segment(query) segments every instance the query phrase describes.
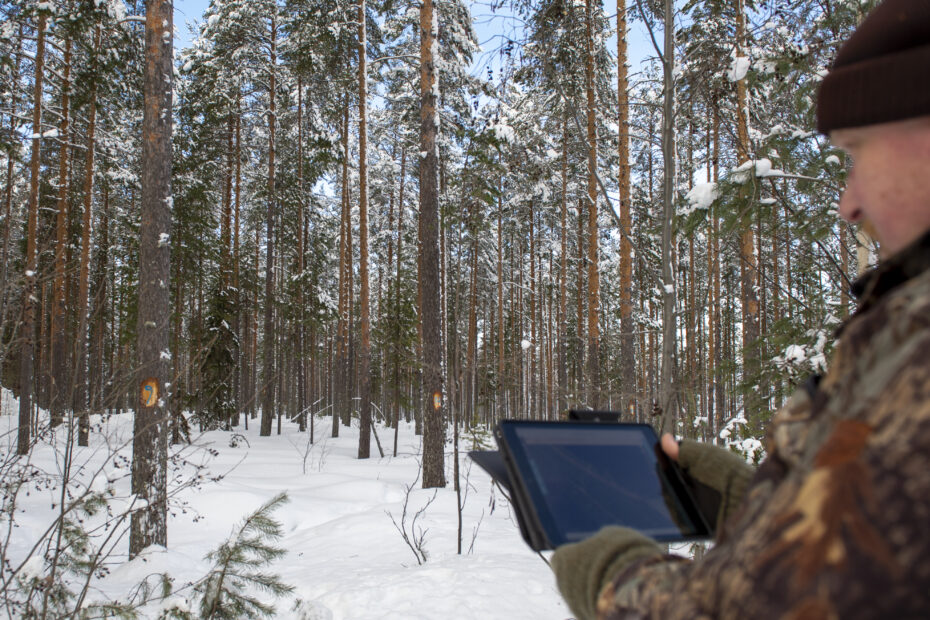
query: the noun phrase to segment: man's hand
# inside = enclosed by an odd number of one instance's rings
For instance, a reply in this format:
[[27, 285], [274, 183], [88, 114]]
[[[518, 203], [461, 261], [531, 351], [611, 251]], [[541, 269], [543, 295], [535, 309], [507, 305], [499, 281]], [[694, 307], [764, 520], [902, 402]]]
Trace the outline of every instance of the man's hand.
[[710, 524], [716, 531], [736, 510], [744, 496], [755, 470], [737, 454], [725, 448], [706, 443], [684, 440], [679, 444], [671, 434], [664, 434], [660, 442], [661, 448], [669, 458], [677, 462], [685, 474], [698, 486], [703, 486], [720, 495], [719, 510], [716, 515], [704, 515], [709, 519], [716, 520]]
[[672, 434], [666, 433], [661, 437], [661, 446], [663, 451], [674, 461], [678, 462], [679, 458], [679, 445]]
[[555, 573], [559, 590], [578, 620], [593, 620], [596, 616], [596, 606], [601, 590], [622, 571], [636, 561], [663, 555], [663, 550], [651, 539], [629, 528], [610, 526], [602, 529], [595, 535], [579, 543], [562, 545], [556, 551], [551, 560], [551, 566]]

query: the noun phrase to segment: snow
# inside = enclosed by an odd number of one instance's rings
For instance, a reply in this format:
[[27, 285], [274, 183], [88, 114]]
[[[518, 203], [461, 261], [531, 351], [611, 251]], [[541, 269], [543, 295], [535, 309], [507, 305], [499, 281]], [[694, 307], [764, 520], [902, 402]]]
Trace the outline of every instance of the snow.
[[494, 123], [491, 127], [496, 139], [503, 143], [514, 143], [516, 139], [516, 134], [512, 127], [505, 122], [499, 121]]
[[731, 66], [727, 73], [728, 80], [735, 82], [744, 79], [750, 67], [750, 60], [748, 57], [736, 56], [731, 64]]
[[731, 170], [730, 172], [734, 181], [740, 183], [746, 183], [752, 175], [760, 178], [775, 177], [780, 177], [785, 175], [784, 171], [773, 168], [771, 160], [767, 158], [763, 158], [756, 160], [748, 160]]
[[54, 128], [46, 131], [42, 133], [32, 133], [28, 139], [51, 138], [55, 138], [59, 136], [59, 128]]
[[[132, 561], [127, 561], [128, 535], [119, 543], [106, 576], [93, 579], [89, 603], [107, 600], [126, 600], [144, 579], [152, 586], [157, 575], [167, 572], [173, 580], [174, 594], [139, 610], [142, 618], [156, 618], [168, 608], [191, 609], [196, 603], [188, 584], [204, 576], [212, 565], [204, 556], [222, 543], [242, 519], [282, 490], [291, 500], [273, 515], [283, 524], [284, 537], [277, 543], [289, 553], [268, 570], [296, 588], [293, 597], [275, 602], [277, 619], [415, 620], [495, 618], [563, 620], [571, 615], [557, 591], [551, 569], [522, 541], [512, 510], [484, 472], [461, 455], [462, 487], [466, 494], [463, 515], [463, 555], [456, 554], [457, 512], [452, 477], [452, 447], [447, 445], [446, 462], [448, 486], [437, 491], [435, 499], [421, 518], [428, 560], [420, 566], [390, 520], [400, 520], [407, 487], [411, 485], [409, 513], [425, 505], [435, 491], [420, 489], [418, 479], [422, 444], [411, 423], [401, 423], [397, 457], [390, 456], [394, 430], [376, 422], [375, 428], [388, 455], [380, 459], [374, 441], [370, 460], [357, 460], [358, 427], [342, 427], [338, 438], [330, 437], [331, 417], [315, 418], [315, 444], [293, 424], [285, 423], [282, 436], [259, 437], [257, 420], [249, 420], [249, 431], [240, 426], [234, 431], [245, 439], [230, 447], [230, 433], [215, 430], [194, 438], [194, 446], [178, 446], [187, 462], [206, 462], [206, 477], [223, 476], [200, 487], [178, 486], [178, 471], [170, 471], [168, 548], [150, 547]], [[125, 413], [108, 417], [92, 416], [91, 446], [75, 449], [81, 488], [111, 489], [114, 497], [108, 500], [114, 515], [137, 510], [145, 503], [131, 494], [127, 461], [120, 468], [110, 449], [127, 458], [131, 455], [132, 414]], [[23, 512], [17, 515], [19, 529], [11, 544], [11, 562], [22, 563], [37, 538], [54, 518], [60, 486], [21, 497]], [[57, 472], [66, 438], [61, 431], [55, 439], [34, 448], [31, 462], [48, 472]], [[15, 450], [16, 400], [4, 389], [0, 431], [0, 450]], [[29, 560], [29, 575], [44, 576], [42, 560]], [[463, 454], [471, 443], [463, 434]], [[181, 467], [189, 480], [191, 465]], [[266, 593], [253, 593], [267, 601]]]
[[790, 345], [785, 349], [784, 360], [793, 364], [801, 364], [806, 358], [806, 354], [804, 348], [798, 345]]
[[716, 183], [710, 182], [708, 183], [698, 183], [687, 193], [686, 198], [688, 205], [685, 210], [689, 214], [697, 209], [707, 210], [719, 196], [719, 194]]
[[45, 575], [42, 557], [37, 555], [29, 558], [20, 569], [18, 575], [20, 579], [27, 583], [34, 579], [40, 579]]
[[521, 342], [521, 347], [523, 351], [525, 351], [531, 348], [532, 344], [529, 340], [523, 339]]
[[840, 159], [837, 155], [833, 154], [831, 155], [830, 155], [825, 159], [825, 163], [830, 164], [838, 165], [841, 163]]

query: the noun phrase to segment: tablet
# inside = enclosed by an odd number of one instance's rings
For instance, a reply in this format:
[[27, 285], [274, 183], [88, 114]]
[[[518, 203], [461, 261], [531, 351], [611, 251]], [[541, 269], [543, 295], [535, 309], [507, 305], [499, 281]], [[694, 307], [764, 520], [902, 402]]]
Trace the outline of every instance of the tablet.
[[654, 430], [646, 424], [602, 424], [582, 422], [502, 421], [495, 433], [509, 473], [513, 496], [524, 537], [533, 549], [549, 549], [588, 538], [606, 525], [618, 525], [632, 528], [658, 541], [667, 542], [710, 538], [712, 533], [685, 484], [678, 466], [661, 451]]

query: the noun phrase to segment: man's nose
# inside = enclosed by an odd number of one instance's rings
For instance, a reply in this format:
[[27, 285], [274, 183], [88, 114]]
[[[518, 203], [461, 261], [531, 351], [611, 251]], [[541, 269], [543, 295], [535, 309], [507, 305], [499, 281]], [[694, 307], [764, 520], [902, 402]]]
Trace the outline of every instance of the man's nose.
[[862, 218], [862, 214], [856, 194], [857, 194], [854, 185], [851, 181], [852, 174], [848, 183], [846, 187], [842, 192], [840, 198], [838, 212], [842, 218], [851, 223], [857, 222]]

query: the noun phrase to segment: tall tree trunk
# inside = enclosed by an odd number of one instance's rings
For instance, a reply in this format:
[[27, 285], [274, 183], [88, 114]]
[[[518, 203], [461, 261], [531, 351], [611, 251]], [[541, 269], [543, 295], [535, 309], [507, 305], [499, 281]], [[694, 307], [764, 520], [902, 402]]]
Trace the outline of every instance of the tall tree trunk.
[[[406, 147], [402, 145], [401, 156], [400, 180], [398, 198], [397, 237], [395, 288], [395, 308], [400, 312], [401, 294], [400, 288], [403, 242], [404, 191], [405, 185]], [[401, 352], [400, 348], [401, 324], [397, 321], [393, 346], [394, 351], [393, 398], [394, 413], [393, 418], [395, 431], [394, 433], [393, 456], [397, 457], [400, 411], [400, 364]]]
[[61, 423], [65, 406], [67, 375], [65, 304], [66, 290], [66, 257], [69, 192], [69, 132], [71, 52], [72, 41], [69, 35], [65, 40], [61, 92], [61, 118], [59, 132], [61, 143], [59, 163], [59, 179], [56, 226], [55, 264], [53, 290], [53, 303], [51, 321], [51, 348], [52, 366], [50, 380], [50, 411], [52, 427]]
[[676, 394], [677, 371], [676, 348], [677, 325], [675, 279], [673, 271], [672, 249], [674, 245], [674, 200], [676, 167], [675, 156], [676, 151], [674, 130], [675, 88], [673, 72], [674, 62], [674, 0], [665, 0], [665, 32], [663, 65], [664, 75], [664, 100], [662, 138], [664, 175], [663, 186], [662, 267], [663, 290], [663, 331], [660, 398], [659, 402], [662, 412], [660, 432], [673, 432], [676, 427], [679, 403]]
[[503, 246], [504, 246], [502, 225], [503, 213], [503, 203], [502, 199], [503, 191], [503, 179], [500, 180], [500, 191], [498, 195], [497, 224], [497, 289], [498, 295], [497, 302], [498, 324], [498, 364], [497, 369], [498, 387], [499, 391], [504, 386], [504, 367], [505, 351], [504, 347], [505, 341], [504, 335], [505, 325], [503, 317], [504, 300], [503, 291], [503, 283], [504, 279], [503, 268]]
[[568, 410], [568, 379], [566, 354], [568, 349], [567, 285], [568, 255], [569, 251], [568, 240], [568, 211], [567, 207], [568, 163], [568, 146], [567, 115], [563, 118], [562, 129], [561, 195], [560, 206], [560, 264], [559, 287], [559, 302], [557, 326], [558, 332], [558, 378], [559, 394], [558, 407], [560, 411]]
[[42, 101], [45, 47], [45, 35], [47, 16], [46, 11], [41, 11], [39, 17], [36, 42], [33, 115], [33, 137], [32, 142], [30, 187], [27, 216], [27, 235], [25, 284], [23, 294], [23, 317], [20, 354], [20, 397], [18, 439], [17, 449], [19, 454], [28, 454], [31, 438], [31, 417], [33, 397], [33, 373], [36, 290], [38, 203], [42, 122]]
[[595, 18], [595, 0], [586, 0], [586, 47], [585, 80], [587, 104], [588, 175], [587, 183], [588, 239], [588, 268], [587, 367], [586, 372], [587, 404], [594, 409], [598, 409], [600, 401], [600, 377], [599, 346], [600, 342], [599, 325], [600, 301], [598, 258], [597, 189], [597, 145], [595, 88], [594, 83], [595, 59], [593, 23]]
[[[88, 112], [87, 149], [85, 164], [83, 212], [82, 217], [82, 236], [77, 305], [78, 315], [78, 329], [75, 340], [73, 384], [74, 385], [73, 404], [74, 411], [79, 414], [79, 445], [86, 446], [88, 441], [89, 425], [86, 379], [87, 338], [90, 248], [92, 228], [92, 210], [94, 186], [94, 163], [96, 116], [97, 77], [95, 72], [92, 79], [90, 102]], [[99, 25], [95, 32], [94, 57], [95, 64], [100, 45], [101, 31]]]
[[[95, 289], [91, 311], [91, 319], [92, 323], [91, 332], [90, 368], [91, 370], [89, 407], [91, 411], [100, 413], [103, 407], [104, 371], [104, 340], [106, 325], [106, 311], [108, 294], [109, 290], [107, 272], [109, 261], [109, 196], [108, 185], [103, 183], [103, 207], [101, 213], [101, 221], [99, 241], [96, 252], [93, 280], [95, 284]], [[178, 376], [176, 371], [173, 376]]]
[[167, 545], [166, 485], [167, 481], [167, 410], [168, 394], [165, 383], [169, 380], [170, 366], [163, 352], [168, 351], [170, 322], [169, 288], [170, 266], [170, 237], [172, 220], [171, 173], [173, 23], [173, 8], [171, 0], [148, 0], [146, 7], [143, 139], [142, 166], [142, 220], [140, 230], [140, 267], [138, 317], [138, 381], [140, 398], [134, 422], [132, 474], [132, 492], [147, 503], [146, 507], [132, 513], [129, 551], [132, 558], [151, 544]]
[[630, 136], [626, 33], [627, 28], [626, 11], [626, 0], [617, 0], [618, 79], [619, 170], [618, 174], [620, 219], [621, 223], [620, 258], [620, 366], [621, 390], [620, 411], [632, 418], [636, 388], [635, 377], [634, 331], [632, 289], [632, 223], [629, 144]]
[[303, 166], [303, 113], [302, 78], [298, 75], [298, 182], [299, 198], [297, 231], [298, 241], [297, 252], [298, 256], [297, 265], [299, 279], [296, 336], [297, 364], [297, 407], [299, 414], [299, 431], [306, 431], [306, 381], [304, 337], [304, 255], [305, 251], [304, 245], [305, 195]]
[[275, 404], [275, 320], [275, 305], [274, 301], [275, 287], [275, 255], [274, 251], [276, 207], [275, 192], [275, 140], [276, 118], [275, 106], [276, 94], [276, 41], [277, 29], [276, 18], [272, 15], [270, 25], [270, 71], [268, 124], [269, 128], [268, 181], [268, 203], [266, 227], [266, 258], [265, 297], [263, 345], [263, 391], [262, 412], [260, 436], [270, 436]]
[[444, 384], [442, 335], [439, 235], [438, 166], [438, 149], [437, 70], [433, 50], [438, 31], [438, 16], [434, 10], [433, 0], [423, 0], [420, 9], [421, 128], [419, 243], [419, 274], [422, 292], [420, 312], [423, 326], [423, 389], [427, 402], [421, 404], [424, 420], [423, 463], [422, 488], [445, 487], [444, 465]]
[[[7, 308], [8, 294], [6, 294], [8, 286], [8, 278], [10, 235], [13, 226], [12, 221], [12, 205], [14, 178], [14, 167], [15, 159], [11, 152], [7, 159], [6, 183], [3, 213], [3, 235], [2, 256], [0, 256], [0, 289], [4, 294], [0, 296], [0, 324], [5, 324]], [[9, 134], [15, 135], [19, 123], [17, 118], [18, 104], [17, 89], [13, 88], [11, 95], [11, 108]], [[24, 23], [20, 22], [18, 33], [13, 75], [19, 76], [21, 69], [22, 46]], [[4, 365], [7, 353], [7, 347], [0, 347], [0, 370]]]
[[[757, 272], [757, 261], [752, 223], [752, 210], [747, 208], [742, 216], [740, 224], [740, 274], [742, 309], [742, 332], [743, 376], [751, 381], [757, 380], [761, 362], [759, 346], [759, 313], [758, 296], [756, 292]], [[746, 78], [737, 81], [737, 157], [739, 165], [750, 159], [747, 110], [747, 97]], [[747, 384], [744, 389], [745, 414], [754, 427], [758, 425], [761, 403], [755, 388]], [[745, 12], [743, 0], [736, 0], [736, 56], [743, 54], [745, 40]]]
[[342, 142], [343, 146], [342, 194], [341, 199], [342, 205], [340, 227], [339, 253], [338, 310], [336, 348], [336, 360], [337, 368], [334, 380], [334, 405], [332, 425], [332, 437], [339, 437], [339, 421], [349, 407], [348, 394], [349, 381], [347, 374], [349, 366], [348, 355], [348, 312], [349, 296], [348, 273], [350, 269], [351, 256], [349, 250], [349, 238], [351, 234], [351, 220], [350, 216], [348, 167], [349, 153], [349, 97], [346, 93], [344, 109]]
[[368, 458], [370, 454], [371, 416], [371, 378], [370, 369], [371, 359], [370, 326], [369, 253], [368, 226], [367, 131], [367, 123], [366, 0], [359, 0], [358, 7], [359, 53], [359, 166], [360, 192], [359, 196], [360, 232], [359, 242], [360, 254], [360, 320], [361, 342], [359, 361], [360, 428], [358, 452], [358, 459]]
[[237, 107], [235, 121], [235, 199], [233, 233], [233, 289], [235, 313], [235, 331], [238, 340], [234, 355], [235, 367], [238, 373], [237, 386], [235, 393], [236, 403], [233, 424], [237, 425], [245, 403], [246, 389], [248, 373], [248, 364], [243, 360], [248, 357], [243, 353], [243, 344], [248, 350], [248, 329], [243, 330], [243, 324], [247, 325], [247, 314], [244, 322], [242, 307], [243, 299], [240, 288], [240, 218], [241, 196], [241, 114], [240, 110], [241, 96], [237, 85]]
[[575, 366], [574, 396], [577, 402], [583, 402], [586, 384], [584, 379], [585, 359], [585, 322], [584, 305], [586, 285], [585, 272], [586, 262], [584, 238], [585, 218], [585, 201], [582, 197], [578, 202], [577, 235], [576, 245], [578, 270], [576, 292], [577, 309], [576, 316], [576, 354], [577, 358]]
[[470, 289], [466, 352], [466, 372], [463, 405], [463, 411], [466, 416], [474, 416], [476, 396], [477, 362], [477, 307], [478, 297], [477, 292], [478, 280], [477, 275], [478, 269], [479, 235], [476, 203], [471, 204], [470, 225], [472, 238], [471, 259]]
[[[713, 255], [713, 265], [712, 269], [714, 294], [713, 313], [715, 352], [713, 360], [715, 371], [714, 378], [716, 409], [716, 427], [719, 431], [725, 418], [726, 402], [726, 389], [725, 378], [722, 373], [723, 348], [725, 340], [722, 331], [721, 297], [720, 244], [719, 215], [716, 208], [712, 207], [712, 214], [711, 251]], [[715, 184], [719, 179], [719, 158], [720, 138], [719, 134], [720, 124], [719, 110], [714, 106], [713, 119], [713, 180]]]

